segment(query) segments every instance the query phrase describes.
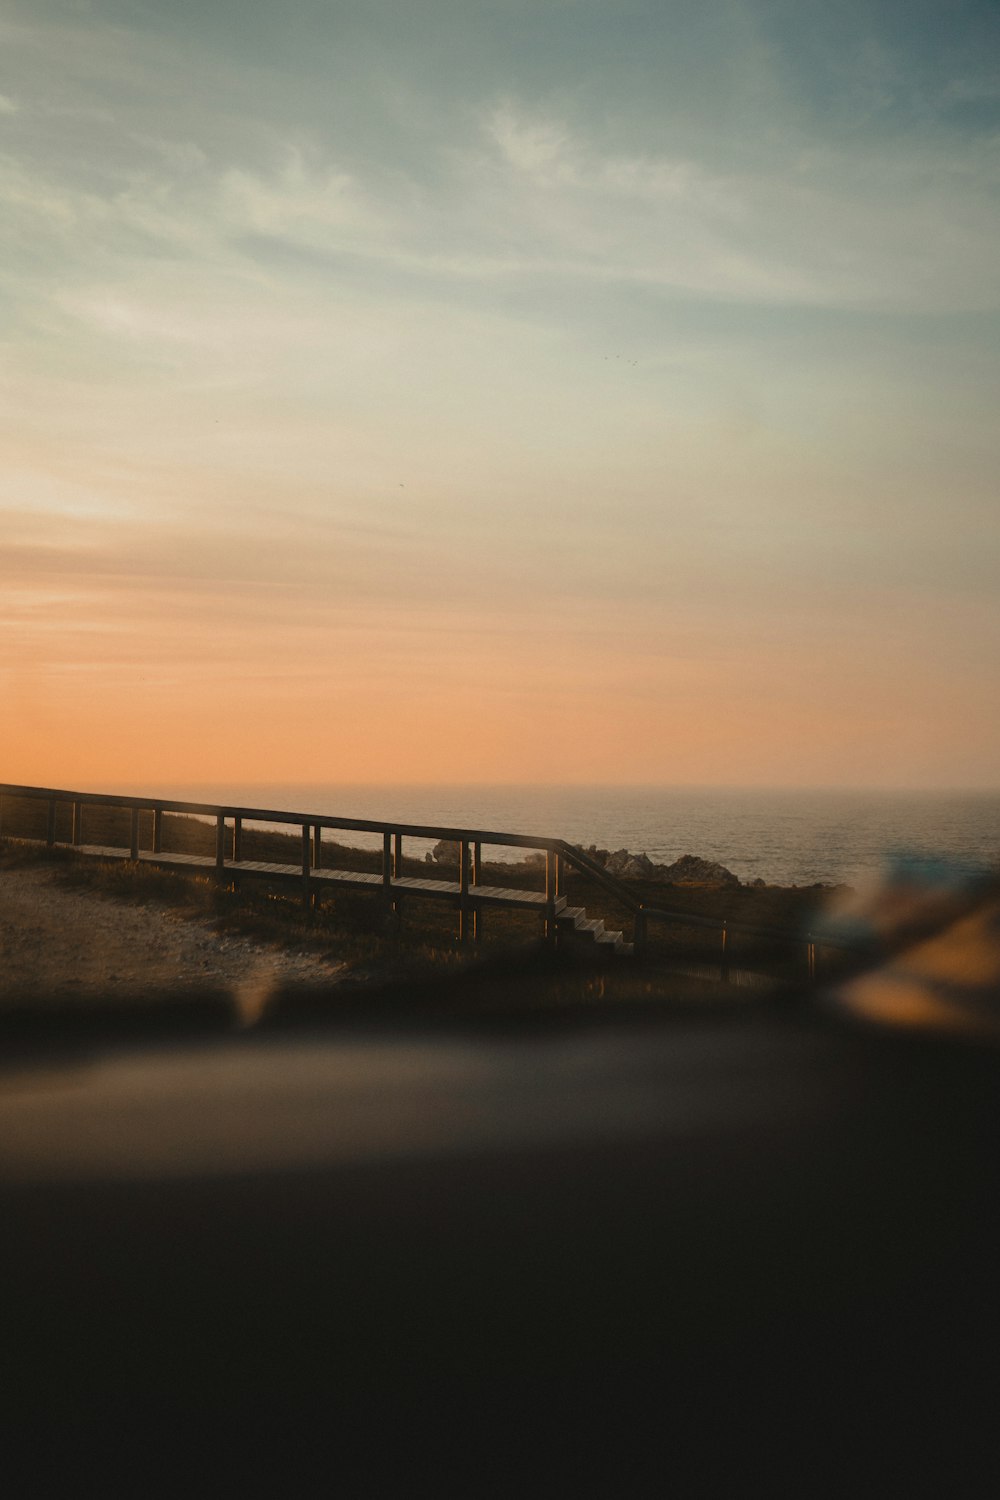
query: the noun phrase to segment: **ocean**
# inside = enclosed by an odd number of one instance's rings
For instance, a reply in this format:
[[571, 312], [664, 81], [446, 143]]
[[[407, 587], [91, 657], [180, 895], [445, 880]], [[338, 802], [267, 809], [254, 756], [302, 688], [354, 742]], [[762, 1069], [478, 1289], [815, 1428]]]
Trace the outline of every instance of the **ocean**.
[[[644, 852], [657, 863], [669, 863], [685, 853], [719, 861], [745, 882], [758, 878], [779, 884], [855, 883], [878, 874], [888, 857], [901, 853], [940, 858], [974, 871], [1000, 863], [1000, 792], [793, 790], [595, 786], [409, 786], [203, 783], [126, 789], [154, 795], [377, 820], [516, 832], [561, 838], [588, 846]], [[341, 835], [343, 841], [371, 847], [379, 840], [362, 834]], [[512, 851], [486, 850], [487, 858], [519, 857]]]

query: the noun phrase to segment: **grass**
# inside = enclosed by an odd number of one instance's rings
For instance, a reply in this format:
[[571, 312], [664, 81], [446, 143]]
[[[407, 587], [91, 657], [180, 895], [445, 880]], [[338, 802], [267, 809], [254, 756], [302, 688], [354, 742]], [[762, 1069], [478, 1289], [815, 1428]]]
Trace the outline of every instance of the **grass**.
[[[88, 891], [129, 904], [169, 906], [193, 917], [210, 920], [216, 931], [333, 959], [357, 976], [390, 978], [402, 974], [464, 967], [473, 955], [457, 943], [454, 912], [432, 901], [411, 901], [402, 924], [387, 917], [377, 897], [350, 890], [325, 899], [317, 909], [305, 908], [300, 895], [290, 893], [286, 887], [253, 881], [238, 889], [220, 885], [210, 876], [158, 869], [149, 865], [76, 856], [72, 851], [0, 838], [0, 869], [50, 868], [62, 888]], [[500, 913], [493, 925], [491, 949], [526, 947], [539, 933], [530, 916], [518, 922], [519, 913]]]

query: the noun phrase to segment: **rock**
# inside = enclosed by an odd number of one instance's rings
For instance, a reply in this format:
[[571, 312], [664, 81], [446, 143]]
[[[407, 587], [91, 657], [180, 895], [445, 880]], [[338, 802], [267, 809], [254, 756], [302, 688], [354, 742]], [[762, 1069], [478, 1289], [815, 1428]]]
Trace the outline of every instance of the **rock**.
[[642, 878], [649, 879], [654, 877], [656, 868], [645, 852], [641, 854], [633, 854], [625, 848], [610, 854], [606, 859], [605, 868], [609, 874], [622, 878]]
[[573, 846], [594, 861], [605, 867], [610, 856], [608, 849], [600, 848], [594, 844], [585, 847], [581, 844], [577, 844]]
[[683, 855], [671, 865], [658, 867], [663, 873], [661, 877], [675, 884], [689, 884], [737, 887], [740, 883], [738, 877], [718, 862], [711, 861], [692, 855]]
[[[608, 873], [619, 878], [643, 879], [675, 884], [691, 884], [736, 887], [740, 885], [739, 878], [721, 864], [691, 855], [686, 855], [669, 865], [654, 863], [645, 852], [637, 854], [623, 848], [612, 852], [592, 846], [576, 845], [580, 850], [605, 868]], [[763, 887], [765, 882], [761, 879], [758, 884]]]

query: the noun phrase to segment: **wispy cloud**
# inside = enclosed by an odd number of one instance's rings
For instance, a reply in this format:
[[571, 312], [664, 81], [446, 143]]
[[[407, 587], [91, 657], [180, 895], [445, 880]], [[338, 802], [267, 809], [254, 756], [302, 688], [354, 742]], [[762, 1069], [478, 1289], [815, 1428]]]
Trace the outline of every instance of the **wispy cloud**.
[[[653, 154], [623, 156], [606, 153], [591, 139], [550, 118], [537, 119], [507, 102], [484, 115], [483, 131], [511, 176], [494, 198], [493, 217], [502, 223], [505, 197], [521, 243], [595, 275], [677, 287], [725, 299], [915, 311], [1000, 308], [1000, 266], [990, 248], [1000, 231], [1000, 167], [990, 144], [958, 153], [952, 143], [888, 143], [864, 152], [801, 142], [771, 148], [770, 158], [736, 174], [690, 160]], [[481, 157], [469, 177], [480, 174]]]
[[[586, 5], [471, 9], [456, 28], [452, 6], [384, 9], [393, 26], [292, 6], [291, 21], [250, 0], [239, 32], [166, 6], [123, 18], [97, 0], [82, 12], [15, 0], [2, 37], [10, 82], [0, 97], [3, 353], [0, 369], [5, 656], [27, 694], [50, 667], [120, 684], [148, 658], [150, 685], [209, 679], [212, 661], [246, 684], [256, 662], [284, 704], [338, 692], [359, 725], [383, 689], [434, 691], [442, 745], [489, 679], [495, 733], [503, 736], [502, 703], [543, 711], [554, 674], [582, 701], [597, 661], [603, 713], [628, 717], [643, 693], [675, 695], [725, 735], [720, 661], [777, 703], [799, 733], [814, 699], [781, 686], [806, 668], [844, 682], [861, 654], [871, 703], [905, 674], [915, 702], [917, 663], [986, 697], [987, 669], [969, 640], [994, 641], [992, 502], [997, 462], [1000, 176], [995, 147], [995, 82], [961, 17], [922, 39], [896, 39], [864, 3], [804, 30], [792, 8], [733, 3], [722, 28], [691, 12], [628, 6], [626, 20]], [[919, 611], [933, 597], [939, 643]]]

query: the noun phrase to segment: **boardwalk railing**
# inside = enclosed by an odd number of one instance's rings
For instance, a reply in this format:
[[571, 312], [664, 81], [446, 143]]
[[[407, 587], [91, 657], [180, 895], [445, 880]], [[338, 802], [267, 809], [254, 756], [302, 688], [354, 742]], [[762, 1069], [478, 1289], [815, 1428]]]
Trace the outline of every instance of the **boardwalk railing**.
[[[324, 893], [348, 887], [369, 889], [395, 912], [406, 895], [447, 901], [458, 910], [460, 940], [479, 938], [483, 911], [491, 907], [534, 912], [543, 920], [545, 936], [553, 942], [560, 934], [575, 931], [619, 952], [641, 953], [646, 947], [650, 922], [692, 929], [712, 929], [720, 934], [719, 963], [722, 978], [729, 978], [730, 936], [738, 934], [788, 945], [803, 954], [805, 977], [816, 978], [818, 947], [844, 948], [849, 945], [833, 939], [676, 911], [646, 902], [589, 855], [564, 840], [503, 831], [379, 821], [238, 805], [86, 792], [0, 783], [0, 837], [5, 833], [5, 801], [40, 803], [45, 807], [43, 842], [52, 847], [69, 847], [81, 854], [212, 874], [221, 881], [236, 883], [245, 878], [300, 883], [304, 901], [317, 903]], [[483, 847], [514, 848], [541, 855], [542, 890], [483, 882]], [[603, 922], [589, 919], [582, 907], [569, 907], [565, 886], [569, 870], [602, 888], [633, 923], [632, 942], [626, 942], [623, 933], [605, 931]], [[324, 858], [324, 830], [381, 836], [381, 856], [374, 855], [375, 870], [333, 868]], [[458, 879], [403, 873], [403, 840], [447, 842], [456, 846]], [[244, 858], [244, 824], [270, 824], [270, 831], [299, 828], [301, 855], [296, 862]], [[214, 850], [210, 853], [185, 853], [164, 849], [164, 814], [215, 821]], [[85, 813], [98, 807], [128, 812], [128, 843], [96, 844], [84, 840]], [[21, 816], [15, 824], [24, 838]], [[70, 836], [57, 839], [59, 828]]]

